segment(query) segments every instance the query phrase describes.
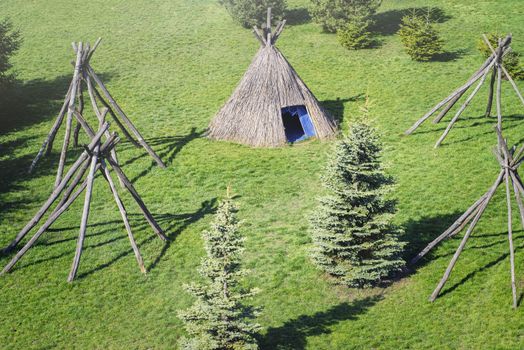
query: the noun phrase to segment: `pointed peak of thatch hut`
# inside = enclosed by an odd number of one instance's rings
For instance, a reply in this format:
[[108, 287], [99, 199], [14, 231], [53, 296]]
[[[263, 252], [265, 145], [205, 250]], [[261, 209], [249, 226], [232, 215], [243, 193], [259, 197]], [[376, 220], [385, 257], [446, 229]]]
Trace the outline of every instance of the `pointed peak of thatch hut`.
[[268, 9], [267, 22], [262, 30], [255, 26], [253, 32], [261, 44], [260, 48], [236, 89], [230, 98], [213, 119], [209, 126], [208, 136], [213, 139], [231, 141], [257, 147], [276, 147], [284, 145], [289, 142], [295, 142], [311, 137], [323, 139], [333, 136], [336, 132], [335, 122], [320, 105], [318, 101], [275, 45], [285, 26], [285, 20], [278, 23], [273, 31], [271, 27], [271, 9]]

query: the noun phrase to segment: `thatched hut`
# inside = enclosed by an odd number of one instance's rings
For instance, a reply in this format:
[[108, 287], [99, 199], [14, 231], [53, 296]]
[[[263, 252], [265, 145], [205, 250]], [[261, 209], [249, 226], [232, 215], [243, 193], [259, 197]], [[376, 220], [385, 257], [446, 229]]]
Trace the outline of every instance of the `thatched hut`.
[[268, 10], [268, 22], [263, 30], [254, 27], [254, 35], [262, 45], [241, 81], [230, 98], [213, 119], [209, 126], [208, 136], [213, 139], [232, 141], [256, 147], [275, 147], [313, 137], [324, 139], [334, 135], [336, 131], [335, 122], [323, 109], [315, 97], [279, 50], [274, 46], [284, 27], [285, 21], [279, 23], [272, 33], [270, 18], [270, 10]]

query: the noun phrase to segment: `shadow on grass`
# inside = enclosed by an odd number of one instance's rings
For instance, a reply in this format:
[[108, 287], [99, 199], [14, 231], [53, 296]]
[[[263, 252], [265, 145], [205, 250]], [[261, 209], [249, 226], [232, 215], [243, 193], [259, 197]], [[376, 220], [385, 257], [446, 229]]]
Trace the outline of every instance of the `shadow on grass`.
[[296, 25], [305, 24], [311, 21], [311, 17], [309, 12], [307, 8], [293, 8], [295, 9], [290, 9], [286, 12], [284, 17], [286, 20], [286, 24], [292, 25]]
[[[371, 31], [383, 36], [394, 35], [400, 29], [400, 25], [403, 17], [410, 14], [414, 11], [419, 14], [427, 14], [427, 7], [420, 7], [418, 8], [395, 9], [377, 13], [373, 17], [375, 24], [370, 29]], [[432, 7], [430, 17], [431, 20], [436, 23], [444, 23], [453, 17], [448, 15], [440, 8], [436, 7]]]
[[[62, 105], [73, 75], [63, 75], [50, 80], [37, 79], [24, 82], [16, 81], [11, 87], [8, 94], [0, 97], [0, 135], [24, 128], [56, 117]], [[101, 74], [101, 79], [105, 82], [111, 79], [112, 74]]]
[[330, 327], [342, 321], [353, 320], [357, 319], [359, 315], [363, 314], [372, 306], [382, 299], [381, 295], [354, 301], [350, 303], [346, 302], [332, 307], [328, 310], [316, 313], [312, 315], [304, 315], [285, 322], [281, 327], [269, 328], [266, 334], [260, 337], [259, 344], [261, 349], [274, 350], [301, 350], [306, 348], [307, 342], [307, 337], [331, 333]]
[[[401, 240], [407, 242], [407, 245], [405, 249], [405, 259], [408, 263], [415, 256], [431, 242], [447, 229], [459, 217], [464, 213], [460, 212], [454, 212], [456, 213], [433, 216], [426, 216], [416, 220], [410, 220], [404, 224], [405, 230]], [[415, 269], [421, 266], [426, 262], [431, 259], [432, 251], [429, 251], [415, 266], [408, 266], [412, 269]]]
[[[443, 147], [447, 145], [460, 144], [472, 140], [478, 140], [481, 135], [494, 134], [494, 130], [491, 126], [495, 126], [497, 122], [495, 118], [482, 116], [468, 117], [463, 115], [459, 119], [450, 132], [440, 147]], [[442, 134], [445, 130], [449, 122], [449, 118], [455, 114], [453, 110], [448, 113], [448, 117], [444, 120], [440, 122], [443, 126], [438, 128], [424, 129], [420, 128], [415, 131], [412, 136], [419, 134]], [[503, 123], [506, 128], [516, 126], [519, 122], [524, 121], [524, 115], [517, 114], [503, 116]], [[469, 131], [467, 135], [457, 140], [455, 136], [461, 130]], [[519, 140], [512, 143], [516, 144], [521, 144], [524, 140], [524, 136]], [[481, 126], [486, 131], [479, 131]], [[426, 122], [426, 124], [430, 124], [432, 122]], [[462, 104], [458, 103], [459, 107]]]
[[[164, 162], [168, 166], [172, 163], [176, 156], [182, 149], [185, 146], [192, 141], [203, 136], [206, 130], [196, 131], [196, 128], [192, 128], [190, 132], [185, 135], [179, 136], [159, 137], [148, 139], [147, 142]], [[138, 174], [134, 176], [131, 180], [133, 183], [146, 175], [158, 164], [152, 159], [150, 165], [146, 167]], [[122, 166], [130, 165], [138, 160], [149, 156], [145, 150], [141, 150], [141, 154], [125, 161]], [[132, 147], [131, 143], [123, 143], [124, 147]]]
[[452, 51], [447, 51], [437, 54], [430, 59], [430, 62], [446, 62], [455, 61], [459, 59], [464, 56], [467, 52], [467, 50], [463, 49], [458, 49], [460, 50]]
[[338, 98], [334, 100], [326, 100], [319, 102], [334, 119], [338, 126], [342, 124], [344, 118], [345, 104], [348, 102], [353, 102], [365, 100], [365, 96], [364, 92], [359, 94], [348, 98]]
[[[164, 245], [161, 250], [147, 269], [151, 270], [155, 268], [165, 255], [172, 244], [176, 240], [177, 236], [192, 224], [196, 222], [215, 211], [217, 202], [217, 197], [202, 203], [200, 208], [193, 212], [180, 214], [162, 214], [154, 215], [156, 221], [163, 229], [169, 240]], [[104, 241], [92, 244], [86, 244], [83, 250], [88, 250], [101, 247], [123, 239], [127, 240], [127, 236], [122, 220], [113, 220], [105, 222], [92, 224], [88, 225], [88, 229], [86, 237], [86, 241], [95, 236], [104, 236], [108, 234], [117, 234], [117, 236], [108, 239]], [[142, 214], [135, 213], [128, 215], [131, 227], [134, 233], [138, 231], [148, 231], [148, 238], [136, 242], [139, 248], [159, 238], [150, 228]], [[123, 258], [135, 254], [130, 246], [129, 248], [122, 251], [105, 263], [78, 275], [79, 279], [84, 278], [94, 273], [110, 266]], [[29, 263], [17, 265], [14, 270], [21, 269], [49, 261], [61, 258], [67, 255], [74, 256], [74, 250], [50, 257], [43, 258]], [[43, 246], [51, 246], [78, 240], [76, 236], [55, 240], [47, 240], [45, 233], [39, 242], [34, 245]], [[78, 230], [79, 226], [72, 226], [68, 227], [52, 228], [47, 230], [47, 234], [52, 232], [57, 233], [66, 232], [72, 230]], [[94, 234], [89, 234], [89, 228], [104, 227]], [[114, 225], [122, 225], [121, 232], [115, 232]]]

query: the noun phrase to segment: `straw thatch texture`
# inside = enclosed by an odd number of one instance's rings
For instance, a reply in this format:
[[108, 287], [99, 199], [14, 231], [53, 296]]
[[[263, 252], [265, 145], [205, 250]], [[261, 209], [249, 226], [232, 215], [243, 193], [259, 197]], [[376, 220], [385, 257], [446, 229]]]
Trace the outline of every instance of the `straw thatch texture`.
[[287, 143], [281, 112], [281, 108], [289, 106], [304, 105], [307, 109], [316, 132], [316, 136], [321, 139], [327, 138], [335, 134], [336, 128], [334, 121], [323, 109], [314, 96], [279, 50], [272, 43], [261, 47], [238, 86], [231, 97], [210, 123], [208, 135], [212, 139], [232, 141], [257, 147], [274, 147], [281, 146]]

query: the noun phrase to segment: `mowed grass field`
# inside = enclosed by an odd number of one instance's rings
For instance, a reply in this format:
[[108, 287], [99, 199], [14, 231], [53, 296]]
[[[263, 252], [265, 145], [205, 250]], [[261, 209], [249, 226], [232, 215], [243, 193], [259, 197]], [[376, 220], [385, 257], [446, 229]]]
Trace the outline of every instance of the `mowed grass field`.
[[[462, 236], [444, 242], [411, 273], [384, 289], [352, 290], [335, 286], [310, 264], [307, 214], [315, 208], [316, 198], [324, 193], [318, 181], [333, 142], [311, 141], [277, 149], [256, 149], [206, 139], [203, 134], [210, 120], [232, 92], [259, 46], [249, 31], [238, 26], [215, 0], [60, 1], [2, 0], [0, 14], [10, 17], [23, 34], [24, 43], [13, 61], [21, 81], [7, 107], [0, 114], [0, 247], [9, 243], [51, 193], [62, 137], [59, 133], [52, 156], [43, 160], [33, 175], [26, 170], [57, 115], [72, 74], [72, 41], [104, 39], [91, 63], [125, 111], [169, 166], [160, 170], [145, 153], [124, 141], [118, 147], [123, 167], [171, 240], [167, 245], [156, 238], [127, 193], [124, 197], [134, 231], [149, 272], [145, 277], [139, 272], [117, 209], [103, 179], [96, 180], [91, 218], [77, 281], [66, 283], [74, 252], [83, 200], [78, 200], [11, 272], [0, 278], [0, 349], [96, 348], [101, 349], [172, 349], [185, 332], [175, 313], [192, 303], [182, 284], [199, 279], [196, 269], [204, 252], [200, 233], [210, 222], [214, 208], [230, 183], [237, 196], [246, 241], [245, 264], [250, 272], [245, 284], [262, 289], [252, 302], [264, 309], [257, 321], [263, 326], [259, 341], [261, 349], [480, 349], [515, 349], [524, 347], [524, 308], [512, 311], [505, 201], [501, 188], [470, 240], [439, 300], [430, 304], [427, 299], [443, 273]], [[365, 94], [371, 99], [371, 120], [385, 140], [384, 162], [398, 181], [393, 197], [398, 200], [397, 223], [406, 226], [407, 260], [445, 228], [491, 186], [500, 170], [490, 150], [497, 143], [492, 128], [496, 120], [483, 118], [487, 91], [484, 87], [440, 149], [432, 148], [445, 125], [427, 123], [409, 138], [402, 132], [461, 83], [483, 62], [475, 47], [483, 31], [513, 32], [513, 49], [524, 53], [524, 3], [518, 0], [482, 1], [475, 0], [447, 1], [385, 0], [377, 16], [378, 47], [352, 52], [342, 49], [334, 35], [325, 34], [307, 18], [308, 0], [289, 0], [290, 22], [277, 45], [325, 107], [339, 119], [342, 131], [358, 118]], [[440, 8], [446, 17], [437, 25], [445, 42], [446, 54], [431, 63], [414, 63], [405, 53], [395, 32], [405, 9], [430, 5]], [[503, 83], [504, 128], [510, 143], [524, 143], [523, 109], [508, 83]], [[517, 282], [520, 296], [524, 290], [524, 235], [514, 209]], [[1, 265], [7, 264], [11, 256], [0, 256]]]

